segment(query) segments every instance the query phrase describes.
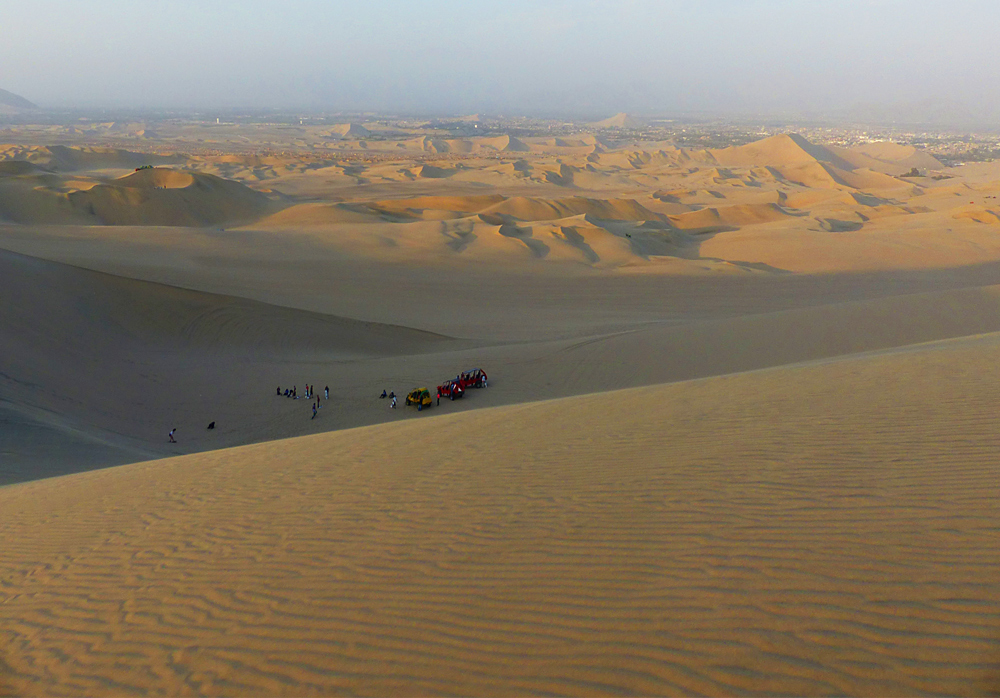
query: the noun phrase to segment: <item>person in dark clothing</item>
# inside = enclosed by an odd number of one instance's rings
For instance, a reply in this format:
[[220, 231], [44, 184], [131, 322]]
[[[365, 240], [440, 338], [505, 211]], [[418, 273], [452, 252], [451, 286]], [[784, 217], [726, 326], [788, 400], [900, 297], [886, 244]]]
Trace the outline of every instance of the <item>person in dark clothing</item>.
[[380, 396], [380, 399], [384, 399], [387, 398], [387, 394], [386, 390], [383, 390]]
[[282, 393], [281, 392], [280, 386], [276, 388], [278, 389], [277, 390], [276, 394], [277, 396], [281, 396]]
[[312, 418], [310, 419], [315, 419], [317, 412], [318, 409], [316, 404], [314, 402], [312, 409]]
[[325, 399], [329, 400], [329, 386], [326, 386], [324, 391], [325, 395]]
[[209, 430], [214, 430], [215, 428], [215, 421], [211, 421], [213, 422], [210, 422], [207, 428]]

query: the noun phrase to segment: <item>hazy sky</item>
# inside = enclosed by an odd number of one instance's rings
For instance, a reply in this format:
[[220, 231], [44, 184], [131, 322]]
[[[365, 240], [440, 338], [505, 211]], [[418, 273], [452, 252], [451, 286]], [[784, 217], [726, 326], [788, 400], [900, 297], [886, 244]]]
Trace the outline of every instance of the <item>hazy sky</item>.
[[225, 0], [0, 0], [0, 87], [48, 107], [277, 107], [467, 113], [479, 111], [593, 113], [629, 111], [834, 109], [841, 105], [947, 99], [993, 109], [1000, 103], [1000, 44], [994, 34], [1000, 23], [1000, 3], [995, 0], [502, 0], [229, 1]]

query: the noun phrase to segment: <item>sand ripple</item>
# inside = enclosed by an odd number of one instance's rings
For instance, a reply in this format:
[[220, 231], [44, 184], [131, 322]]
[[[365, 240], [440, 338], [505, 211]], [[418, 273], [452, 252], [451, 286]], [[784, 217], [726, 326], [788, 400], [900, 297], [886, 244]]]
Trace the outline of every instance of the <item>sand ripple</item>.
[[115, 468], [0, 489], [0, 650], [1, 692], [36, 694], [561, 694], [987, 694], [1000, 688], [1000, 493], [995, 462], [999, 446], [996, 335], [866, 357], [410, 421]]

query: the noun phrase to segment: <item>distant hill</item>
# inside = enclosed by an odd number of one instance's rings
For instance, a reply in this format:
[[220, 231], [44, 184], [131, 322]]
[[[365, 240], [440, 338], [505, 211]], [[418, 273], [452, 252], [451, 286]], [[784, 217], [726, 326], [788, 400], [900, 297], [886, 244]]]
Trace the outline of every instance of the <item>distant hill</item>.
[[621, 112], [605, 120], [590, 124], [595, 128], [612, 128], [627, 129], [638, 128], [642, 126], [641, 122], [628, 114]]
[[7, 113], [7, 114], [30, 110], [38, 109], [37, 105], [22, 97], [13, 93], [0, 89], [0, 114]]
[[330, 131], [330, 136], [338, 136], [342, 138], [364, 138], [370, 136], [371, 132], [361, 124], [353, 123], [347, 123], [343, 124], [338, 124], [332, 127]]

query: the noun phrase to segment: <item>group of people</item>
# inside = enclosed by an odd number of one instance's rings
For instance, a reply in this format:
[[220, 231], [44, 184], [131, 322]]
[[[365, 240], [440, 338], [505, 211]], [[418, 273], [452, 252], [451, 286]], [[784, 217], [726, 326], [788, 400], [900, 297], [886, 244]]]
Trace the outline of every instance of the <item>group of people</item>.
[[381, 396], [380, 394], [380, 399], [384, 399], [388, 398], [391, 400], [390, 405], [390, 409], [396, 409], [397, 405], [397, 399], [394, 392], [392, 390], [387, 394], [386, 390], [383, 390]]
[[[310, 384], [305, 385], [304, 399], [315, 399], [312, 405], [312, 415], [311, 419], [315, 419], [322, 406], [322, 399], [329, 400], [329, 385], [323, 389], [323, 398], [316, 394], [315, 386]], [[290, 388], [286, 388], [283, 393], [279, 385], [276, 390], [276, 395], [294, 399], [299, 399], [297, 392], [297, 385]]]

